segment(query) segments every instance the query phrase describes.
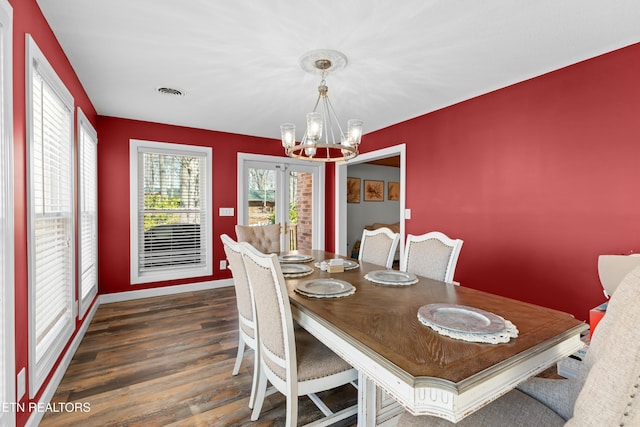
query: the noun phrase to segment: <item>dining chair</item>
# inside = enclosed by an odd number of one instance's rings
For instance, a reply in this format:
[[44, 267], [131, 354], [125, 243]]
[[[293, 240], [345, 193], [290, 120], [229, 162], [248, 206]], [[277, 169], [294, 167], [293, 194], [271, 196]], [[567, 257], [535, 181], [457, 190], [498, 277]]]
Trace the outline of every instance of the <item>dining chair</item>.
[[247, 242], [253, 246], [259, 251], [263, 253], [276, 253], [280, 252], [280, 224], [256, 225], [251, 226], [245, 225], [236, 225], [235, 229], [238, 242]]
[[415, 417], [407, 412], [400, 416], [398, 427], [427, 426], [481, 426], [494, 427], [519, 425], [582, 427], [621, 426], [640, 426], [640, 327], [640, 267], [636, 267], [624, 277], [609, 301], [606, 314], [595, 331], [578, 375], [571, 379], [532, 378], [505, 395], [455, 424], [442, 419], [427, 416]]
[[359, 251], [358, 260], [362, 262], [367, 262], [392, 268], [396, 251], [400, 237], [400, 233], [393, 233], [388, 227], [382, 227], [374, 230], [363, 230]]
[[236, 296], [239, 324], [239, 335], [237, 355], [233, 369], [232, 375], [238, 375], [244, 356], [245, 350], [245, 345], [254, 351], [254, 358], [253, 375], [251, 391], [248, 408], [253, 408], [257, 389], [257, 382], [259, 374], [259, 363], [257, 353], [256, 336], [257, 334], [255, 308], [239, 244], [226, 234], [222, 234], [220, 237], [223, 243], [225, 253], [232, 273]]
[[453, 278], [456, 266], [463, 242], [463, 240], [457, 239], [452, 239], [440, 232], [435, 231], [420, 235], [415, 235], [409, 234], [405, 243], [405, 251], [400, 270], [406, 272], [410, 272], [417, 275], [449, 283], [453, 283]]
[[256, 399], [251, 418], [253, 422], [259, 417], [267, 390], [267, 383], [271, 383], [275, 389], [286, 396], [286, 426], [297, 426], [298, 408], [298, 397], [307, 395], [326, 417], [320, 424], [325, 425], [344, 419], [357, 413], [357, 404], [334, 413], [317, 397], [316, 393], [354, 382], [358, 372], [340, 357], [302, 328], [294, 328], [287, 287], [276, 254], [263, 254], [247, 243], [240, 243], [243, 259], [254, 298], [257, 316], [260, 369]]

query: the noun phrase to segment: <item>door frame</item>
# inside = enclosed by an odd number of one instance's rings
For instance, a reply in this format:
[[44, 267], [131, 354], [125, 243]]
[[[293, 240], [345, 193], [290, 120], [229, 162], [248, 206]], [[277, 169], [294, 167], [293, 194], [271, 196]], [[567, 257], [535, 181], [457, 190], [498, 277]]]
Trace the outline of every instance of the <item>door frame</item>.
[[400, 234], [400, 243], [399, 241], [401, 262], [404, 255], [404, 251], [406, 192], [406, 143], [396, 145], [362, 154], [346, 162], [336, 163], [335, 174], [335, 203], [336, 207], [335, 218], [335, 245], [334, 252], [341, 255], [346, 256], [348, 251], [347, 242], [347, 197], [346, 192], [347, 184], [348, 166], [363, 163], [370, 161], [400, 155], [400, 197], [399, 210]]
[[324, 163], [290, 158], [288, 157], [254, 154], [250, 153], [238, 153], [237, 158], [237, 214], [236, 218], [237, 224], [243, 224], [245, 221], [245, 215], [244, 192], [246, 187], [245, 182], [245, 163], [250, 162], [256, 162], [273, 164], [276, 169], [279, 165], [282, 171], [282, 165], [291, 165], [317, 168], [318, 174], [318, 179], [313, 182], [313, 199], [314, 213], [317, 212], [313, 220], [313, 240], [312, 245], [313, 249], [325, 250], [325, 223], [323, 219], [325, 214], [325, 171], [326, 167]]

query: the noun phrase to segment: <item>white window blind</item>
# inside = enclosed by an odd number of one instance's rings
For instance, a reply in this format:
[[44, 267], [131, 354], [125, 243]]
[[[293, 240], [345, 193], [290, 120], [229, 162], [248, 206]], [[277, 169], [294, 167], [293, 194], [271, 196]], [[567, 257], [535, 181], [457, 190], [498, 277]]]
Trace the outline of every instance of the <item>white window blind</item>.
[[[12, 75], [12, 9], [6, 0], [0, 0], [0, 403], [15, 402], [14, 363], [14, 357], [15, 347], [13, 330], [15, 322], [14, 313], [14, 296], [13, 289], [14, 285], [13, 204], [13, 152]], [[15, 414], [10, 411], [0, 411], [0, 426], [15, 426]]]
[[79, 107], [78, 109], [78, 157], [79, 181], [78, 185], [79, 211], [79, 263], [80, 267], [79, 276], [79, 309], [80, 316], [82, 318], [97, 293], [98, 279], [98, 272], [97, 221], [97, 133]]
[[204, 276], [212, 274], [211, 209], [210, 194], [211, 170], [211, 150], [203, 147], [183, 146], [178, 144], [150, 143], [142, 144], [132, 141], [132, 151], [135, 147], [136, 158], [131, 161], [137, 165], [137, 172], [131, 176], [136, 181], [135, 198], [132, 203], [136, 210], [132, 217], [132, 226], [136, 231], [135, 254], [136, 258], [132, 260], [132, 283], [176, 278]]
[[73, 216], [73, 172], [72, 147], [73, 99], [30, 37], [27, 45], [29, 62], [28, 79], [29, 88], [27, 104], [28, 108], [29, 154], [28, 162], [29, 178], [29, 239], [30, 367], [31, 396], [36, 394], [74, 330], [73, 293], [74, 289]]

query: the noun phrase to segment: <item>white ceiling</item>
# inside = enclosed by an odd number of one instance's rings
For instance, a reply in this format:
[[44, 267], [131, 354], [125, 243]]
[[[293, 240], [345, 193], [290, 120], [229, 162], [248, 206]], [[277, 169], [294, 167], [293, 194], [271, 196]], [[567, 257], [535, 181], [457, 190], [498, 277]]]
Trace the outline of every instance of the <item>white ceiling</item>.
[[[37, 0], [99, 115], [142, 120], [279, 139], [279, 124], [292, 121], [302, 129], [306, 112], [312, 110], [320, 77], [303, 71], [297, 62], [304, 53], [316, 49], [337, 49], [348, 56], [348, 67], [328, 75], [329, 94], [344, 128], [348, 118], [361, 118], [367, 133], [509, 85], [640, 41], [640, 0], [306, 0], [182, 0]], [[156, 93], [157, 86], [181, 89], [187, 95], [178, 97]]]

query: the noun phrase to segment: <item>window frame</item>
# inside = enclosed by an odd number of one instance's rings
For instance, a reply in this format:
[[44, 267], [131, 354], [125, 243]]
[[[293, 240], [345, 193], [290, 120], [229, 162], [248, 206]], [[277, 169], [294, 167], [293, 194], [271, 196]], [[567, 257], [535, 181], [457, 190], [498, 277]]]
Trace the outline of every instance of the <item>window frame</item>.
[[[0, 254], [0, 308], [1, 312], [0, 316], [0, 402], [16, 402], [15, 389], [15, 335], [14, 331], [15, 319], [14, 296], [15, 277], [14, 264], [14, 216], [13, 205], [14, 201], [13, 178], [13, 99], [12, 59], [13, 11], [7, 0], [0, 0], [0, 198], [0, 236], [2, 236]], [[0, 411], [0, 425], [14, 426], [16, 416], [12, 411]]]
[[[73, 97], [46, 58], [30, 34], [26, 34], [26, 101], [27, 181], [28, 256], [29, 322], [29, 394], [32, 399], [36, 396], [67, 344], [75, 329], [76, 310], [75, 297], [75, 235], [74, 170], [74, 101]], [[33, 165], [34, 136], [33, 131], [33, 75], [35, 70], [55, 93], [68, 111], [69, 129], [68, 141], [70, 178], [68, 183], [70, 196], [69, 205], [69, 267], [68, 300], [63, 315], [40, 345], [36, 342], [36, 276], [35, 227]], [[46, 348], [41, 355], [37, 351], [42, 347]]]
[[[98, 141], [97, 132], [91, 124], [80, 107], [77, 107], [77, 133], [78, 155], [77, 161], [78, 175], [78, 199], [77, 203], [78, 221], [78, 227], [77, 231], [78, 235], [78, 270], [77, 274], [78, 282], [78, 299], [79, 319], [83, 318], [98, 292], [98, 243], [97, 228], [98, 222], [97, 189], [97, 169], [98, 165], [97, 160], [97, 149]], [[94, 284], [87, 295], [83, 298], [83, 262], [86, 252], [83, 243], [83, 208], [85, 204], [84, 159], [84, 143], [83, 132], [85, 132], [95, 146], [95, 163], [93, 166], [95, 173], [94, 179], [95, 185], [94, 191], [95, 203], [94, 235], [92, 244], [94, 245], [93, 257], [94, 269]]]
[[[210, 276], [213, 274], [213, 249], [212, 174], [212, 148], [183, 144], [142, 140], [130, 139], [130, 259], [130, 281], [132, 285], [154, 282]], [[145, 152], [175, 155], [192, 155], [206, 158], [206, 170], [204, 174], [204, 188], [200, 194], [205, 196], [204, 206], [200, 210], [206, 213], [204, 221], [205, 229], [205, 266], [186, 267], [139, 272], [139, 213], [138, 209], [139, 197], [138, 181], [140, 171], [138, 153]]]

